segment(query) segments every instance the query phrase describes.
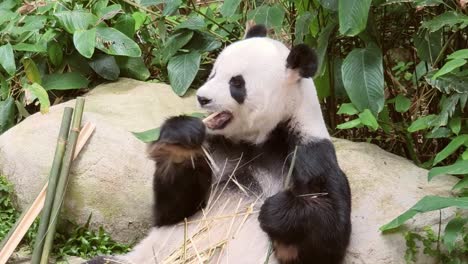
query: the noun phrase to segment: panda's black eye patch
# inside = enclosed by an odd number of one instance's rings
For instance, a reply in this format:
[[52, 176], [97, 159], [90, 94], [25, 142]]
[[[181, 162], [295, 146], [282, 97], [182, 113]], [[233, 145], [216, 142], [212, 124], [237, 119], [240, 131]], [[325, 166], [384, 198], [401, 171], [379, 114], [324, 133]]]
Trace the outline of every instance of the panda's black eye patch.
[[241, 104], [245, 101], [246, 95], [245, 81], [242, 75], [236, 75], [231, 78], [229, 82], [231, 96], [240, 104]]

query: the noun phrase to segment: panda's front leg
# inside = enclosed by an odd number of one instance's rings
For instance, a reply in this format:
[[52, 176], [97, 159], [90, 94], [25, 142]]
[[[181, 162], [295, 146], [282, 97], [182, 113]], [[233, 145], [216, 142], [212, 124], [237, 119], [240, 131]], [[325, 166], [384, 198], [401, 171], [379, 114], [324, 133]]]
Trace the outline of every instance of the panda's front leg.
[[292, 184], [289, 188], [266, 199], [260, 210], [259, 219], [261, 227], [269, 236], [272, 242], [275, 255], [279, 262], [283, 264], [307, 264], [311, 263], [324, 264], [332, 264], [341, 263], [344, 257], [349, 240], [351, 228], [350, 217], [350, 192], [348, 183], [345, 175], [338, 166], [333, 146], [330, 142], [326, 141], [298, 147], [292, 177]]
[[205, 139], [206, 130], [205, 126], [201, 120], [197, 118], [185, 116], [178, 116], [167, 119], [161, 127], [159, 139], [151, 144], [148, 149], [149, 156], [155, 161], [156, 165], [153, 184], [155, 201], [154, 208], [155, 226], [171, 225], [181, 221], [185, 218], [191, 216], [204, 207], [210, 192], [211, 182], [211, 171], [209, 165], [203, 155], [202, 146]]

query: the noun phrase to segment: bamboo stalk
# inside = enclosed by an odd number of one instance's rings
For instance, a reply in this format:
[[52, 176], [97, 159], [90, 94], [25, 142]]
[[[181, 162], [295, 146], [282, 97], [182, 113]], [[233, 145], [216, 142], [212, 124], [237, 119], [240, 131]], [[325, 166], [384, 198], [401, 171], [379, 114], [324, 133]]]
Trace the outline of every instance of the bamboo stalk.
[[[17, 221], [10, 231], [6, 238], [2, 242], [0, 248], [0, 264], [4, 264], [9, 258], [23, 238], [26, 233], [43, 208], [45, 202], [48, 183], [47, 182], [40, 192], [35, 200], [28, 207], [22, 214]], [[83, 126], [82, 131], [87, 131], [91, 130], [91, 132], [85, 133], [80, 133], [75, 151], [74, 157], [76, 158], [91, 135], [94, 130], [95, 126], [88, 122]]]
[[53, 201], [55, 196], [56, 188], [64, 154], [72, 117], [73, 112], [73, 108], [67, 107], [64, 110], [55, 153], [49, 177], [48, 187], [46, 192], [45, 205], [42, 211], [40, 222], [37, 234], [32, 257], [31, 264], [38, 264], [42, 255], [43, 243], [46, 233], [52, 209]]
[[49, 223], [49, 230], [47, 233], [44, 244], [40, 263], [44, 264], [48, 264], [49, 255], [52, 247], [56, 229], [58, 215], [60, 211], [68, 182], [68, 178], [77, 141], [80, 128], [81, 122], [84, 106], [84, 98], [80, 97], [76, 99], [75, 110], [73, 117], [72, 126], [66, 148], [65, 156], [64, 156], [61, 170], [59, 179], [57, 185], [55, 196]]

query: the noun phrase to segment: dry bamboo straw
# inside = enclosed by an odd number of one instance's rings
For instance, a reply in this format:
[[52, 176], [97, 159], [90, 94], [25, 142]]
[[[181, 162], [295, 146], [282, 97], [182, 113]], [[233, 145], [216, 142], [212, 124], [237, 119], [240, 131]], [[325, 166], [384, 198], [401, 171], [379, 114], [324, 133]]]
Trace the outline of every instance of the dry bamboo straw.
[[66, 148], [65, 156], [64, 156], [59, 179], [57, 185], [55, 196], [53, 200], [53, 205], [45, 205], [48, 206], [52, 206], [52, 211], [50, 216], [49, 227], [45, 240], [42, 253], [41, 262], [43, 264], [47, 264], [48, 262], [50, 252], [53, 245], [53, 241], [55, 234], [58, 215], [60, 211], [68, 182], [68, 178], [79, 133], [81, 122], [84, 106], [84, 97], [79, 97], [76, 99], [75, 110], [73, 117], [72, 126]]
[[50, 206], [53, 202], [61, 166], [67, 140], [71, 122], [73, 112], [73, 108], [67, 107], [64, 110], [64, 111], [61, 125], [57, 144], [52, 166], [49, 177], [49, 179], [45, 201], [45, 206], [42, 211], [40, 222], [37, 234], [32, 257], [32, 264], [38, 264], [40, 260], [42, 254], [43, 244], [43, 240], [45, 236], [47, 229], [49, 221], [52, 208]]
[[[19, 244], [31, 225], [37, 217], [41, 211], [44, 205], [46, 196], [46, 191], [48, 184], [47, 182], [40, 192], [37, 197], [23, 213], [12, 228], [10, 232], [11, 234], [4, 239], [0, 247], [0, 264], [5, 264], [11, 255]], [[75, 157], [79, 154], [82, 149], [84, 145], [88, 140], [95, 126], [90, 123], [86, 123], [83, 127], [83, 131], [91, 130], [91, 133], [80, 133], [78, 140], [77, 147], [75, 150]]]

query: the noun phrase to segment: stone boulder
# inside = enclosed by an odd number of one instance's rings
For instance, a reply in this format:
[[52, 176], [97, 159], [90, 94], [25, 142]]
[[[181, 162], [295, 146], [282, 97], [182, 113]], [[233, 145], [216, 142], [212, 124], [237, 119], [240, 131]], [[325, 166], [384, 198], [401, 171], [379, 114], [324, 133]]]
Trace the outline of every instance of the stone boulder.
[[[117, 82], [99, 86], [86, 95], [84, 121], [92, 121], [98, 127], [72, 168], [63, 217], [79, 224], [84, 224], [92, 212], [92, 227], [103, 226], [117, 241], [132, 242], [143, 236], [151, 225], [152, 187], [153, 163], [146, 158], [144, 144], [134, 137], [131, 131], [142, 131], [159, 126], [166, 116], [196, 112], [194, 96], [178, 98], [167, 85], [141, 82], [122, 78]], [[426, 195], [451, 195], [450, 190], [456, 180], [450, 176], [441, 176], [428, 183], [426, 170], [419, 168], [405, 159], [384, 151], [378, 147], [367, 143], [355, 143], [345, 140], [334, 139], [340, 165], [348, 176], [353, 194], [353, 209], [352, 213], [353, 227], [352, 239], [346, 263], [404, 263], [405, 241], [401, 233], [382, 235], [378, 228], [409, 208]], [[0, 171], [14, 184], [19, 205], [22, 209], [35, 198], [45, 181], [51, 164], [63, 108], [74, 105], [74, 100], [51, 108], [47, 115], [35, 114], [0, 136]], [[435, 212], [416, 217], [408, 222], [407, 227], [417, 228], [438, 223], [439, 213]], [[442, 218], [450, 216], [452, 210], [442, 210]]]

